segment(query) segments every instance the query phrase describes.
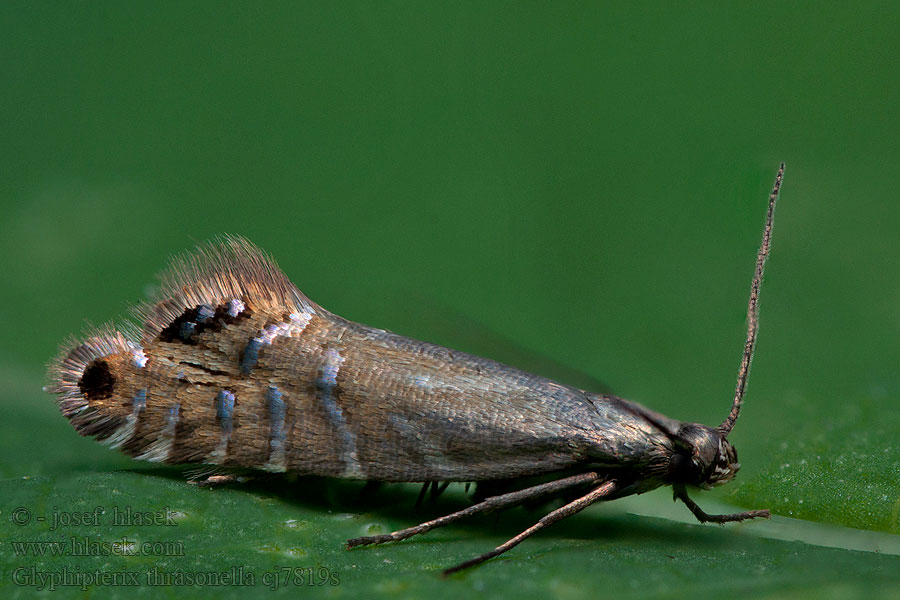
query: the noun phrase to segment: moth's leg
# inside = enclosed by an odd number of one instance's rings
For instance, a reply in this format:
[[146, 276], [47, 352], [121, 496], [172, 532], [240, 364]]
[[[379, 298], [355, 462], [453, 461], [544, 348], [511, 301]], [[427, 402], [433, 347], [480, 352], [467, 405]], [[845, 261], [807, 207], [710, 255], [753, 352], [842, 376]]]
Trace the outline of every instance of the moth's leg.
[[540, 530], [554, 523], [579, 512], [605, 496], [609, 495], [617, 489], [616, 481], [612, 480], [605, 482], [587, 494], [546, 515], [534, 525], [492, 550], [444, 571], [443, 575], [448, 575], [482, 563], [505, 552]]
[[710, 515], [706, 513], [695, 503], [689, 497], [683, 485], [673, 486], [675, 499], [681, 500], [701, 523], [706, 522], [722, 523], [729, 522], [737, 522], [754, 518], [770, 518], [771, 514], [769, 510], [755, 510], [732, 514]]
[[449, 481], [441, 482], [433, 482], [429, 496], [429, 502], [433, 503], [437, 500], [444, 491], [449, 487], [450, 483]]
[[[429, 502], [432, 503], [446, 490], [450, 483], [451, 482], [444, 482], [432, 481], [430, 482], [424, 482], [416, 501], [415, 506], [417, 509], [421, 506], [427, 494]], [[430, 488], [430, 495], [428, 492]]]
[[421, 505], [432, 482], [427, 482], [427, 481], [422, 484], [422, 487], [418, 495], [417, 499], [415, 503], [415, 508], [419, 508]]
[[510, 506], [536, 497], [553, 493], [567, 488], [600, 482], [600, 476], [596, 473], [591, 472], [572, 476], [501, 495], [488, 498], [467, 508], [409, 528], [387, 534], [354, 538], [347, 541], [348, 549], [358, 546], [383, 543], [402, 540], [448, 524], [469, 516]]

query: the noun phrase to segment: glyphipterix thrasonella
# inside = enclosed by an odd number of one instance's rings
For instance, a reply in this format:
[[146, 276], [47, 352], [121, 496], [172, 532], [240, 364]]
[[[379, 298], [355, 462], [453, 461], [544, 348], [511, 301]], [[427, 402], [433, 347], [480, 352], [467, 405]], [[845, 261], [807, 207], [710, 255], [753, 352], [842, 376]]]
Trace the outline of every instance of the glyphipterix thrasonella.
[[349, 321], [316, 305], [291, 283], [268, 255], [241, 237], [225, 237], [173, 260], [155, 297], [131, 311], [140, 326], [101, 327], [66, 343], [50, 366], [48, 390], [57, 396], [60, 409], [78, 431], [138, 459], [168, 463], [192, 463], [384, 482], [514, 482], [525, 477], [545, 475], [545, 482], [488, 497], [463, 510], [400, 531], [348, 540], [349, 547], [403, 540], [468, 516], [539, 499], [565, 498], [568, 502], [497, 548], [445, 570], [447, 574], [476, 565], [509, 550], [534, 533], [593, 504], [669, 485], [700, 521], [721, 523], [770, 516], [767, 510], [708, 516], [688, 497], [687, 485], [709, 488], [731, 481], [739, 467], [736, 451], [727, 439], [739, 415], [757, 335], [759, 292], [771, 239], [774, 211], [785, 167], [782, 163], [770, 195], [762, 243], [758, 253], [748, 307], [748, 329], [730, 415], [717, 427], [674, 420], [639, 404], [610, 395], [587, 392], [489, 360]]

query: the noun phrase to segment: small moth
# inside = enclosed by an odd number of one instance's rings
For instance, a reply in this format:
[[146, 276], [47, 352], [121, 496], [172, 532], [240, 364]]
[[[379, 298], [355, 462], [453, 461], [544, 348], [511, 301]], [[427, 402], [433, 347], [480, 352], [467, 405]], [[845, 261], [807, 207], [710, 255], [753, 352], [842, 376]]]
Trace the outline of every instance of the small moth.
[[[566, 503], [497, 548], [446, 570], [445, 574], [470, 567], [506, 552], [534, 533], [593, 504], [670, 485], [699, 521], [720, 523], [771, 516], [768, 510], [709, 516], [688, 497], [686, 485], [710, 488], [731, 481], [739, 467], [736, 451], [727, 439], [740, 413], [757, 334], [759, 292], [770, 244], [775, 206], [784, 172], [782, 163], [770, 195], [762, 242], [757, 258], [748, 307], [748, 330], [730, 414], [717, 428], [674, 420], [639, 404], [610, 395], [590, 393], [489, 360], [349, 321], [318, 306], [289, 281], [268, 255], [241, 237], [226, 237], [172, 261], [155, 298], [132, 309], [139, 326], [101, 327], [79, 340], [67, 342], [49, 368], [49, 391], [57, 396], [60, 409], [78, 431], [138, 459], [167, 463], [202, 463], [228, 469], [252, 469], [384, 482], [422, 482], [436, 490], [439, 482], [502, 482], [509, 491], [488, 497], [463, 510], [400, 531], [348, 540], [348, 547], [402, 540], [472, 515], [539, 499], [563, 498]], [[545, 481], [522, 488], [523, 478], [540, 475]]]

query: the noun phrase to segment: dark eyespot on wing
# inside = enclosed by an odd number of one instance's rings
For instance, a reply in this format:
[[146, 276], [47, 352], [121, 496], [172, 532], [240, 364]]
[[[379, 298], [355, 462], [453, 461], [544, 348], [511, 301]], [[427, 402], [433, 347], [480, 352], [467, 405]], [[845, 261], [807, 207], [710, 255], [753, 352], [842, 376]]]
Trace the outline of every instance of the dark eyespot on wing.
[[[148, 345], [157, 340], [194, 344], [204, 328], [230, 324], [229, 320], [250, 315], [252, 311], [285, 310], [306, 314], [315, 314], [318, 307], [296, 288], [267, 254], [242, 237], [225, 236], [212, 242], [200, 245], [196, 251], [173, 259], [168, 269], [160, 275], [160, 286], [153, 298], [134, 307], [132, 311], [136, 321], [142, 324], [141, 345]], [[196, 323], [197, 327], [192, 331], [187, 326], [182, 337], [182, 322]], [[210, 319], [209, 310], [214, 308], [214, 313]]]
[[187, 309], [160, 332], [159, 339], [165, 342], [179, 342], [188, 345], [196, 345], [200, 335], [206, 331], [218, 331], [225, 325], [232, 324], [251, 315], [251, 311], [245, 307], [237, 299], [230, 302], [221, 304], [214, 309], [210, 305], [201, 304]]
[[161, 331], [160, 336], [160, 340], [168, 342], [179, 341], [191, 345], [196, 344], [196, 339], [191, 339], [190, 335], [184, 336], [191, 329], [196, 329], [196, 323], [193, 322], [197, 315], [197, 308], [190, 308], [185, 310], [182, 314]]
[[117, 380], [111, 371], [107, 361], [100, 359], [91, 363], [85, 370], [78, 382], [78, 386], [85, 398], [91, 401], [106, 399], [111, 397]]

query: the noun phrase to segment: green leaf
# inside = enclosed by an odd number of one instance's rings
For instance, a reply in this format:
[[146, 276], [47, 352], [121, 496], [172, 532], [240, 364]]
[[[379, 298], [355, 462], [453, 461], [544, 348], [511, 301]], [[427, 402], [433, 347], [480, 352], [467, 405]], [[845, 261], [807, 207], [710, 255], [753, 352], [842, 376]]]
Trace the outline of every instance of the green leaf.
[[[0, 594], [27, 597], [36, 588], [11, 582], [16, 569], [118, 573], [155, 567], [188, 575], [243, 567], [257, 578], [254, 586], [94, 586], [68, 595], [100, 597], [272, 596], [261, 577], [275, 567], [326, 568], [341, 584], [279, 589], [279, 593], [352, 597], [495, 596], [682, 598], [705, 595], [787, 598], [898, 597], [900, 577], [900, 410], [900, 267], [898, 13], [892, 2], [836, 3], [815, 12], [800, 3], [377, 3], [331, 3], [286, 3], [265, 13], [223, 0], [212, 10], [141, 3], [0, 3], [3, 77], [0, 188], [0, 495]], [[544, 513], [522, 509], [460, 523], [399, 544], [345, 551], [345, 538], [404, 527], [467, 504], [459, 485], [424, 510], [415, 510], [416, 487], [397, 484], [361, 499], [359, 485], [338, 481], [274, 480], [206, 491], [183, 482], [181, 471], [135, 463], [75, 434], [40, 388], [41, 368], [61, 339], [84, 325], [117, 317], [151, 285], [167, 256], [224, 232], [244, 235], [274, 255], [290, 278], [319, 304], [347, 318], [487, 356], [596, 390], [602, 387], [678, 419], [716, 424], [728, 411], [743, 339], [747, 294], [769, 186], [782, 159], [787, 169], [762, 298], [760, 337], [743, 414], [732, 435], [743, 466], [734, 484], [693, 496], [706, 511], [771, 508], [775, 519], [732, 526], [701, 526], [663, 490], [589, 508], [476, 570], [443, 580], [439, 570], [493, 547], [536, 521]], [[124, 538], [184, 544], [183, 556], [17, 557], [11, 541], [113, 540]], [[175, 510], [176, 527], [73, 526], [52, 532], [45, 521], [18, 527], [10, 520], [17, 506], [46, 517], [56, 511]], [[461, 333], [460, 314], [497, 335]]]
[[[721, 527], [697, 524], [683, 506], [673, 504], [666, 490], [593, 507], [522, 543], [505, 555], [469, 572], [441, 578], [441, 570], [488, 550], [534, 523], [547, 509], [517, 509], [467, 520], [400, 543], [345, 550], [347, 538], [393, 531], [467, 506], [462, 486], [454, 485], [443, 496], [416, 509], [417, 485], [389, 485], [365, 492], [360, 482], [272, 476], [211, 490], [187, 483], [183, 469], [133, 462], [74, 434], [33, 382], [19, 382], [20, 396], [3, 398], [2, 411], [28, 407], [21, 419], [0, 423], [0, 467], [7, 478], [0, 481], [0, 590], [38, 590], [41, 576], [110, 577], [106, 585], [87, 586], [115, 598], [132, 593], [125, 582], [140, 581], [141, 592], [179, 598], [212, 593], [226, 597], [269, 597], [273, 588], [284, 594], [315, 593], [328, 597], [448, 597], [474, 592], [495, 596], [517, 594], [569, 598], [589, 597], [599, 586], [608, 594], [623, 598], [736, 595], [821, 598], [863, 593], [870, 597], [888, 597], [900, 591], [896, 578], [900, 545], [894, 536], [858, 531], [854, 542], [841, 530], [776, 516], [775, 521]], [[41, 431], [49, 443], [28, 446], [20, 431]], [[707, 509], [729, 509], [720, 501], [694, 494]], [[129, 550], [129, 556], [111, 550], [114, 542]], [[87, 555], [52, 556], [50, 542], [57, 551]], [[16, 389], [16, 382], [6, 379], [4, 389]], [[79, 586], [57, 586], [72, 593]], [[41, 556], [35, 543], [44, 543]]]

